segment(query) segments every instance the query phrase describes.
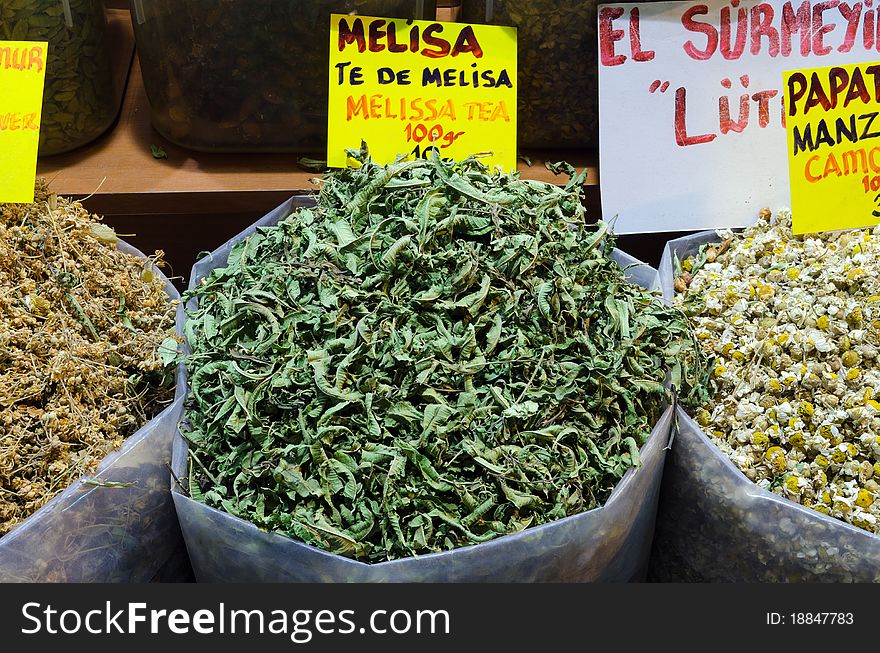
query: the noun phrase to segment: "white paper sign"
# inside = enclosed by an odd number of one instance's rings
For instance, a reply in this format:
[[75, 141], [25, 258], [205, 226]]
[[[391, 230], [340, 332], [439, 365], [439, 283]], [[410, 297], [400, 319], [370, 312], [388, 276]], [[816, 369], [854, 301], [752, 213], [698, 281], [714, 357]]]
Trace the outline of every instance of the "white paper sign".
[[[604, 5], [599, 9], [600, 95], [600, 176], [603, 217], [614, 220], [616, 233], [678, 231], [747, 226], [764, 206], [776, 210], [790, 207], [782, 71], [880, 60], [880, 1], [734, 1], [711, 2], [668, 2]], [[872, 80], [872, 92], [880, 92], [879, 78]]]

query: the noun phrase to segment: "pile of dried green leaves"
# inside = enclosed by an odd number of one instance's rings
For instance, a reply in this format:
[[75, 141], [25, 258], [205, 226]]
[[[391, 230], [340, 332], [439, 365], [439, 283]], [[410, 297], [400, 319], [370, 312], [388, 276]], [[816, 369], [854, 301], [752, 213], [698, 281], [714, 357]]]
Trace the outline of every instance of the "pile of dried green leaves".
[[[100, 461], [162, 408], [173, 396], [173, 370], [165, 365], [177, 346], [167, 338], [173, 333], [175, 309], [155, 268], [162, 253], [147, 261], [116, 250], [117, 237], [111, 228], [95, 221], [81, 205], [49, 193], [44, 183], [39, 182], [33, 204], [0, 204], [0, 536], [6, 533], [79, 477], [94, 470]], [[163, 353], [158, 350], [163, 342], [171, 351]]]
[[316, 208], [298, 210], [276, 226], [260, 228], [232, 249], [226, 267], [216, 268], [191, 291], [186, 334], [192, 353], [185, 359], [192, 389], [184, 435], [192, 445], [190, 493], [207, 504], [335, 553], [375, 562], [474, 544], [601, 506], [624, 473], [638, 462], [638, 454], [668, 397], [663, 385], [668, 370], [683, 393], [692, 393], [704, 375], [704, 360], [683, 316], [650, 292], [627, 282], [610, 255], [613, 243], [605, 224], [587, 225], [582, 200], [583, 177], [572, 178], [565, 188], [490, 172], [474, 158], [462, 162], [413, 160], [332, 172], [325, 176]]

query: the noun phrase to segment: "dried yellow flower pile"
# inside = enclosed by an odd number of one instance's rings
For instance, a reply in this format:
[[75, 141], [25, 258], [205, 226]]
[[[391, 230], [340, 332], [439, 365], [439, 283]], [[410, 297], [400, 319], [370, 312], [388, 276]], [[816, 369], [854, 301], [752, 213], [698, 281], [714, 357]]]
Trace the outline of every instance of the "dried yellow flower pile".
[[801, 504], [874, 533], [880, 533], [880, 297], [880, 229], [792, 236], [790, 213], [782, 212], [773, 218], [765, 208], [756, 224], [740, 234], [719, 230], [720, 244], [704, 246], [699, 254], [682, 262], [676, 282], [676, 301], [690, 316], [706, 352], [715, 355], [714, 380], [718, 390], [712, 403], [696, 411], [696, 420], [724, 453], [756, 484]]
[[161, 251], [148, 261], [116, 250], [117, 237], [111, 228], [95, 221], [81, 205], [49, 193], [44, 183], [39, 182], [33, 204], [0, 204], [0, 536], [6, 533], [82, 475], [94, 471], [99, 462], [173, 398], [173, 378], [158, 349], [173, 333], [175, 309], [155, 268], [161, 261]]

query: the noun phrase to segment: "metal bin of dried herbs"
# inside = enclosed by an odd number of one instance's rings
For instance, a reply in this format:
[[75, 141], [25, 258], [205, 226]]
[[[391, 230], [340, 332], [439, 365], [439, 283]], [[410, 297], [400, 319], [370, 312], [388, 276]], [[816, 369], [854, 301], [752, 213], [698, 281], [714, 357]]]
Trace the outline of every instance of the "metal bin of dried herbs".
[[189, 393], [181, 435], [173, 465], [185, 489], [175, 488], [174, 499], [197, 578], [202, 581], [552, 581], [625, 580], [642, 577], [653, 532], [656, 501], [671, 419], [664, 382], [668, 371], [684, 394], [695, 392], [708, 369], [683, 315], [646, 288], [656, 284], [656, 271], [616, 250], [606, 224], [588, 224], [583, 205], [583, 175], [560, 187], [487, 170], [475, 157], [462, 162], [414, 160], [327, 173], [315, 204], [293, 198], [195, 266], [185, 301]]
[[707, 355], [712, 356], [713, 396], [707, 403], [693, 402], [679, 414], [679, 426], [665, 471], [652, 569], [660, 580], [878, 582], [880, 575], [880, 405], [875, 398], [880, 389], [880, 229], [793, 236], [790, 212], [763, 210], [756, 223], [741, 233], [709, 231], [668, 242], [660, 269], [664, 297], [687, 312]]
[[106, 17], [102, 0], [5, 0], [0, 5], [0, 40], [48, 41], [49, 45], [40, 129], [39, 155], [52, 155], [72, 150], [94, 140], [105, 132], [115, 120], [119, 106], [119, 96], [115, 89], [112, 71], [112, 56], [108, 46]]
[[435, 0], [262, 0], [258, 2], [219, 0], [130, 0], [131, 11], [140, 64], [150, 107], [152, 124], [166, 139], [192, 150], [220, 152], [325, 152], [327, 137], [328, 69], [331, 13], [434, 20], [436, 13]]
[[0, 582], [147, 582], [182, 542], [167, 484], [172, 440], [183, 399], [175, 394], [175, 310], [180, 297], [158, 268], [161, 252], [150, 258], [120, 240], [113, 231], [79, 204], [49, 192], [44, 182], [38, 182], [33, 204], [0, 204]]

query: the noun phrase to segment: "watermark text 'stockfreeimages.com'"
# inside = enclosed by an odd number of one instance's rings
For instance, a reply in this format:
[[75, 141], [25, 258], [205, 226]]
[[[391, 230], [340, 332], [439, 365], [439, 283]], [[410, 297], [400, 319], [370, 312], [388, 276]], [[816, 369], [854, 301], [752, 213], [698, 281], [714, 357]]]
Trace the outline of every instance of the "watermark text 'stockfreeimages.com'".
[[84, 610], [67, 608], [60, 610], [49, 604], [30, 602], [23, 604], [21, 612], [24, 621], [20, 632], [25, 635], [74, 635], [78, 634], [101, 635], [141, 635], [146, 634], [207, 635], [243, 634], [288, 636], [293, 643], [308, 643], [317, 635], [403, 635], [407, 634], [450, 635], [450, 614], [445, 610], [402, 609], [370, 611], [366, 617], [359, 617], [356, 610], [299, 610], [231, 609], [221, 602], [213, 609], [151, 609], [146, 602], [131, 602], [116, 606], [107, 600], [103, 608]]

